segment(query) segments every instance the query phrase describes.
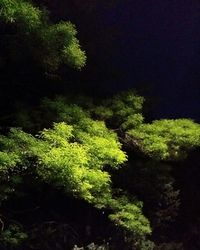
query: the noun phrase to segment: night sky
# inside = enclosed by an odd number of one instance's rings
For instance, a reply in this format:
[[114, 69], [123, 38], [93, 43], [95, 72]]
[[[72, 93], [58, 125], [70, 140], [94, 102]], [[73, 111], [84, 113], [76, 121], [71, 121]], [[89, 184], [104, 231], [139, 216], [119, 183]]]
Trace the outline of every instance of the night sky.
[[139, 1], [133, 5], [130, 0], [128, 4], [122, 4], [113, 19], [117, 20], [117, 16], [119, 16], [118, 22], [124, 26], [124, 39], [126, 36], [128, 40], [123, 39], [121, 48], [122, 54], [120, 60], [123, 67], [127, 65], [126, 76], [126, 81], [129, 86], [134, 85], [137, 80], [143, 82], [152, 86], [152, 91], [155, 96], [160, 97], [159, 104], [156, 110], [158, 116], [177, 117], [191, 117], [199, 120], [200, 116], [200, 89], [199, 84], [200, 76], [199, 71], [200, 65], [199, 61], [200, 57], [200, 4], [196, 1]]
[[108, 93], [116, 92], [132, 88], [140, 89], [142, 94], [152, 101], [152, 118], [156, 119], [161, 118], [192, 118], [200, 123], [200, 1], [194, 0], [114, 0], [110, 1], [102, 0], [65, 0], [66, 1], [54, 0], [35, 0], [36, 2], [46, 4], [50, 12], [53, 21], [70, 20], [76, 25], [80, 42], [87, 55], [87, 66], [80, 72], [72, 72], [72, 76], [66, 74], [65, 83], [69, 82], [67, 78], [78, 81], [80, 88], [90, 88], [93, 95], [96, 96], [97, 92]]
[[66, 19], [71, 19], [76, 25], [79, 32], [80, 41], [87, 53], [88, 57], [87, 67], [81, 73], [83, 84], [93, 83], [97, 85], [96, 92], [100, 88], [109, 91], [114, 91], [124, 89], [137, 87], [146, 89], [146, 94], [155, 101], [153, 113], [155, 118], [163, 118], [190, 117], [200, 122], [200, 21], [200, 2], [188, 0], [168, 0], [162, 1], [158, 0], [114, 1], [113, 5], [98, 1], [84, 1], [76, 0], [69, 4], [70, 8], [65, 7], [66, 3], [60, 3], [52, 9], [53, 14]]

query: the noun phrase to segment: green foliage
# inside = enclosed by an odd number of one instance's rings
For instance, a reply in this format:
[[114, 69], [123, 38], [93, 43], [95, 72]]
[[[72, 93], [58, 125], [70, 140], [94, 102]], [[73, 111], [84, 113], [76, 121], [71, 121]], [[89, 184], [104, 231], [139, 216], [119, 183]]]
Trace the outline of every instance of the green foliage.
[[79, 69], [81, 69], [85, 64], [86, 59], [85, 54], [81, 49], [79, 43], [78, 39], [76, 38], [77, 32], [74, 25], [69, 22], [59, 22], [61, 23], [46, 26], [42, 27], [38, 34], [38, 40], [41, 42], [39, 46], [42, 51], [40, 50], [35, 51], [35, 54], [39, 59], [42, 55], [42, 63], [52, 70], [56, 70], [59, 66], [59, 65], [63, 63]]
[[17, 0], [19, 1], [13, 0], [1, 0], [0, 5], [1, 12], [0, 13], [0, 17], [3, 21], [7, 23], [14, 24], [24, 31], [29, 32], [41, 26], [42, 22], [42, 11], [38, 8], [33, 6], [30, 2], [22, 0]]
[[129, 130], [128, 133], [131, 137], [130, 140], [136, 141], [138, 146], [140, 150], [149, 156], [159, 160], [174, 160], [178, 159], [183, 158], [187, 155], [187, 151], [199, 146], [200, 146], [200, 125], [188, 119], [178, 119], [176, 120], [163, 120], [153, 121], [152, 124], [143, 124], [138, 128], [133, 130]]
[[133, 91], [127, 91], [113, 97], [113, 98], [106, 100], [103, 101], [103, 105], [98, 106], [93, 109], [94, 114], [100, 119], [108, 120], [108, 123], [115, 127], [125, 130], [137, 127], [141, 125], [144, 119], [142, 115], [143, 104], [144, 102], [144, 98], [138, 95]]
[[3, 231], [0, 236], [0, 241], [6, 246], [17, 246], [22, 244], [28, 237], [28, 236], [24, 231], [21, 225], [16, 224], [12, 224], [8, 226], [8, 228]]
[[[170, 249], [182, 249], [184, 245], [174, 242], [169, 242], [163, 237], [162, 233], [177, 216], [179, 207], [179, 191], [174, 189], [174, 181], [171, 177], [171, 168], [158, 162], [164, 160], [175, 160], [184, 159], [190, 150], [200, 146], [200, 125], [188, 119], [166, 120], [154, 121], [150, 124], [145, 123], [142, 112], [144, 99], [133, 91], [128, 91], [102, 101], [94, 101], [83, 97], [59, 98], [44, 101], [38, 112], [29, 116], [25, 110], [18, 119], [22, 121], [20, 127], [24, 125], [33, 131], [43, 130], [35, 136], [24, 132], [18, 128], [12, 128], [7, 136], [0, 136], [0, 202], [2, 211], [9, 197], [17, 198], [18, 192], [17, 187], [24, 184], [30, 177], [39, 185], [47, 184], [63, 191], [68, 195], [87, 202], [106, 213], [114, 224], [131, 237], [125, 239], [134, 250]], [[2, 51], [0, 61], [1, 67], [8, 67], [8, 72], [12, 71], [12, 62], [19, 69], [25, 65], [29, 65], [36, 67], [39, 73], [38, 66], [43, 67], [47, 74], [57, 70], [64, 64], [80, 70], [86, 63], [86, 56], [78, 41], [76, 27], [70, 22], [50, 23], [48, 10], [38, 7], [28, 0], [0, 0], [0, 24], [2, 28]], [[0, 235], [0, 245], [13, 249], [19, 246], [26, 240], [28, 236], [19, 224], [8, 225], [2, 214], [0, 221], [2, 231]], [[118, 178], [125, 178], [123, 189], [130, 190], [128, 195], [124, 190], [116, 196], [117, 183], [112, 184], [112, 177], [118, 169], [127, 162], [127, 154], [121, 149], [131, 145], [134, 152], [143, 152], [142, 156], [148, 156], [154, 160], [145, 165], [144, 161], [137, 166], [136, 160], [131, 166], [131, 171], [122, 169]], [[60, 227], [51, 223], [32, 229], [33, 240], [42, 232], [41, 239], [45, 237], [54, 240], [61, 235], [66, 240], [66, 226]], [[151, 232], [150, 223], [143, 213], [143, 203], [154, 230], [160, 231], [156, 239], [167, 242], [156, 245], [146, 238]], [[87, 249], [106, 249], [107, 245], [98, 246], [94, 244]], [[136, 200], [135, 195], [140, 198], [143, 202]], [[195, 235], [199, 228], [194, 228]], [[13, 213], [7, 210], [6, 214]], [[34, 121], [30, 119], [34, 116]]]
[[33, 6], [31, 2], [24, 0], [2, 0], [0, 3], [0, 19], [2, 22], [15, 28], [15, 33], [13, 33], [9, 42], [11, 45], [13, 52], [13, 56], [17, 57], [17, 52], [19, 57], [24, 57], [24, 53], [20, 55], [17, 51], [23, 43], [23, 51], [26, 55], [25, 49], [31, 53], [32, 58], [47, 70], [54, 71], [58, 69], [61, 64], [66, 64], [78, 69], [81, 69], [85, 65], [86, 59], [85, 53], [81, 50], [78, 39], [76, 38], [77, 32], [74, 25], [69, 22], [62, 22], [55, 24], [51, 24], [49, 20], [47, 11], [43, 9]]
[[112, 107], [116, 114], [118, 116], [122, 118], [126, 118], [134, 112], [136, 113], [140, 113], [142, 110], [144, 99], [143, 97], [139, 96], [133, 91], [127, 91], [115, 96], [114, 97], [112, 100]]
[[[64, 185], [66, 189], [78, 196], [87, 200], [90, 201], [94, 198], [95, 193], [106, 192], [106, 188], [109, 184], [110, 180], [110, 177], [108, 173], [102, 170], [103, 165], [108, 163], [107, 159], [99, 160], [97, 154], [101, 152], [101, 141], [97, 142], [96, 147], [97, 152], [89, 145], [87, 145], [87, 142], [81, 143], [76, 142], [78, 141], [68, 142], [67, 139], [72, 130], [72, 127], [66, 125], [64, 123], [60, 124], [55, 124], [54, 127], [57, 132], [51, 130], [47, 130], [43, 131], [41, 137], [47, 144], [46, 150], [43, 152], [35, 152], [39, 158], [39, 162], [44, 168], [38, 168], [38, 174], [45, 180], [49, 182], [50, 181], [59, 185]], [[120, 153], [120, 149], [115, 146], [115, 150]], [[96, 165], [93, 164], [94, 158], [97, 160]], [[125, 160], [125, 156], [124, 159], [121, 159], [121, 163]], [[74, 138], [75, 141], [80, 138]]]
[[[40, 118], [37, 112], [37, 122], [44, 126], [48, 126], [53, 122], [60, 122], [64, 121], [68, 123], [80, 123], [83, 119], [85, 124], [85, 118], [90, 117], [96, 120], [105, 122], [106, 126], [112, 129], [116, 129], [124, 132], [125, 131], [138, 127], [143, 123], [144, 118], [142, 114], [142, 110], [143, 106], [144, 98], [138, 95], [132, 91], [127, 91], [108, 99], [94, 101], [93, 99], [87, 98], [83, 96], [59, 96], [54, 99], [50, 99], [46, 98], [42, 101], [40, 108], [42, 116]], [[20, 125], [30, 128], [31, 126], [31, 118], [27, 115], [34, 112], [28, 112], [25, 115], [24, 109], [17, 114]], [[45, 120], [50, 123], [44, 123], [44, 117], [45, 115]], [[21, 115], [21, 120], [19, 119]]]
[[109, 215], [110, 219], [112, 220], [118, 225], [130, 231], [134, 232], [135, 235], [142, 236], [142, 235], [151, 233], [149, 222], [144, 216], [142, 213], [142, 203], [137, 201], [131, 202], [128, 200], [126, 196], [122, 196], [120, 197], [109, 201], [111, 209], [115, 210], [115, 213]]
[[85, 200], [100, 208], [109, 208], [113, 212], [110, 217], [115, 223], [125, 229], [133, 232], [138, 235], [143, 235], [151, 232], [149, 223], [142, 213], [142, 204], [135, 201], [131, 202], [124, 196], [117, 198], [112, 196], [111, 180], [110, 173], [103, 167], [109, 166], [113, 168], [117, 168], [126, 161], [126, 155], [121, 149], [121, 145], [118, 140], [117, 135], [106, 127], [104, 121], [96, 121], [90, 118], [90, 115], [77, 105], [69, 105], [62, 102], [51, 102], [51, 108], [56, 109], [58, 120], [62, 120], [66, 122], [55, 123], [52, 129], [44, 129], [36, 138], [18, 129], [12, 129], [8, 137], [2, 137], [2, 146], [4, 152], [9, 151], [14, 152], [18, 155], [22, 162], [21, 164], [29, 164], [30, 159], [34, 159], [35, 172], [43, 181], [64, 189], [68, 193]]
[[180, 206], [180, 200], [179, 191], [175, 185], [175, 181], [173, 177], [172, 172], [173, 166], [168, 163], [144, 159], [137, 159], [136, 160], [134, 156], [131, 160], [130, 158], [125, 170], [124, 168], [120, 169], [117, 174], [115, 180], [118, 184], [124, 190], [129, 190], [129, 192], [134, 194], [142, 200], [146, 209], [146, 217], [150, 220], [152, 229], [152, 230], [160, 233], [155, 233], [157, 239], [166, 229], [169, 229], [172, 224], [176, 219], [179, 212]]
[[77, 124], [77, 125], [84, 119], [90, 117], [89, 112], [85, 110], [78, 105], [69, 103], [69, 99], [61, 97], [57, 97], [56, 99], [52, 100], [48, 99], [44, 99], [42, 103], [42, 109], [44, 114], [48, 120], [48, 121], [53, 122], [63, 122], [63, 121], [70, 124]]
[[[104, 208], [109, 208], [114, 213], [109, 216], [116, 224], [138, 235], [148, 234], [151, 230], [148, 221], [142, 213], [142, 208], [141, 203], [129, 201], [125, 196], [118, 198], [112, 197], [111, 178], [109, 173], [104, 167], [117, 168], [126, 161], [126, 155], [121, 149], [121, 145], [118, 140], [117, 135], [106, 127], [104, 121], [96, 121], [90, 118], [88, 113], [78, 106], [66, 104], [63, 108], [60, 119], [69, 123], [62, 122], [54, 124], [53, 129], [44, 129], [36, 138], [18, 129], [12, 129], [8, 137], [1, 137], [1, 146], [4, 152], [13, 152], [19, 156], [21, 166], [25, 165], [24, 169], [28, 169], [30, 164], [35, 166], [35, 174], [42, 180], [48, 183], [63, 189], [69, 194], [87, 201], [93, 204], [97, 207]], [[56, 108], [60, 107], [60, 104], [53, 103]]]
[[91, 162], [90, 164], [95, 167], [98, 168], [104, 165], [109, 165], [115, 167], [125, 161], [124, 153], [121, 151], [116, 151], [116, 148], [121, 147], [119, 142], [117, 138], [117, 134], [107, 129], [104, 122], [91, 119], [89, 113], [82, 108], [74, 104], [67, 104], [63, 99], [59, 98], [54, 101], [46, 100], [43, 106], [48, 107], [48, 111], [52, 114], [57, 117], [56, 121], [63, 121], [73, 126], [74, 135], [78, 140], [78, 141], [87, 146], [90, 155], [92, 155]]
[[[143, 202], [138, 201], [136, 196], [144, 201], [146, 213], [151, 220], [152, 230], [163, 231], [168, 230], [170, 224], [177, 217], [179, 206], [179, 191], [174, 189], [174, 180], [171, 175], [171, 168], [168, 164], [158, 162], [162, 160], [178, 160], [186, 156], [188, 151], [200, 145], [200, 125], [188, 119], [166, 120], [155, 121], [150, 124], [144, 123], [142, 113], [143, 98], [132, 92], [128, 92], [98, 104], [87, 98], [66, 98], [60, 97], [53, 100], [45, 99], [40, 107], [39, 115], [34, 121], [42, 127], [47, 127], [35, 136], [24, 132], [17, 128], [12, 128], [8, 136], [0, 136], [0, 158], [2, 177], [1, 175], [2, 184], [0, 188], [2, 192], [2, 200], [9, 195], [22, 180], [20, 179], [29, 175], [43, 183], [53, 186], [71, 196], [85, 201], [106, 212], [111, 221], [125, 232], [131, 232], [133, 236], [126, 240], [135, 249], [154, 249], [154, 244], [146, 238], [151, 232], [150, 223], [143, 213]], [[127, 160], [127, 155], [121, 148], [131, 144], [133, 150], [140, 151], [149, 158], [136, 161], [131, 154], [126, 171], [120, 168]], [[125, 184], [116, 183], [112, 184], [112, 176], [115, 182], [115, 174], [117, 169], [119, 174], [118, 178], [122, 180]], [[31, 124], [31, 117], [26, 116], [24, 120]], [[129, 190], [129, 194], [124, 191], [117, 192], [119, 186], [123, 190]]]
[[124, 130], [128, 130], [127, 129], [139, 127], [143, 122], [144, 119], [142, 115], [138, 113], [138, 114], [129, 115], [126, 120], [126, 121], [121, 124], [123, 125], [121, 125]]
[[95, 107], [93, 113], [94, 111], [94, 113], [99, 119], [103, 120], [107, 120], [111, 118], [112, 116], [113, 118], [113, 111], [108, 107], [106, 107], [102, 105]]
[[5, 174], [11, 169], [15, 167], [19, 162], [20, 164], [20, 159], [18, 155], [16, 153], [10, 152], [0, 152], [0, 175]]

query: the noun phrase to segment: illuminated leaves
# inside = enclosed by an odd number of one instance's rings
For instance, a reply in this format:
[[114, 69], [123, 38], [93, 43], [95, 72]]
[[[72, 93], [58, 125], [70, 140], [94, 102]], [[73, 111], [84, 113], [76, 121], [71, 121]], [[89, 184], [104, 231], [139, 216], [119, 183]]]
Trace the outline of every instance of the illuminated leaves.
[[117, 225], [119, 225], [124, 228], [134, 232], [137, 235], [142, 235], [151, 233], [149, 222], [144, 216], [142, 213], [142, 203], [137, 201], [131, 202], [128, 200], [126, 196], [121, 196], [120, 198], [114, 199], [110, 201], [110, 206], [114, 209], [115, 213], [109, 215], [110, 219], [114, 221]]
[[[101, 209], [109, 209], [110, 214], [109, 217], [115, 224], [142, 237], [151, 232], [149, 222], [142, 213], [142, 203], [130, 198], [122, 192], [116, 194], [116, 190], [112, 188], [110, 169], [116, 169], [123, 165], [127, 160], [127, 155], [122, 150], [122, 145], [118, 136], [125, 143], [132, 143], [133, 147], [156, 160], [176, 160], [185, 157], [188, 151], [200, 145], [200, 125], [188, 119], [166, 120], [155, 121], [150, 124], [144, 123], [142, 113], [143, 98], [140, 97], [131, 92], [128, 92], [108, 100], [104, 102], [105, 106], [101, 104], [99, 106], [91, 102], [82, 104], [79, 98], [79, 104], [70, 100], [63, 98], [58, 98], [54, 100], [45, 100], [42, 105], [44, 116], [39, 118], [49, 122], [56, 121], [51, 128], [43, 129], [38, 135], [34, 136], [26, 133], [19, 129], [12, 129], [8, 136], [0, 136], [0, 142], [1, 148], [0, 161], [4, 169], [14, 168], [20, 165], [22, 170], [31, 171], [32, 175], [47, 183], [65, 191], [68, 194], [80, 199], [82, 199]], [[107, 124], [113, 129], [108, 129]], [[141, 184], [143, 189], [145, 184]]]
[[[24, 50], [30, 51], [33, 59], [42, 67], [49, 71], [56, 71], [62, 64], [66, 64], [77, 69], [81, 69], [85, 65], [86, 61], [85, 52], [81, 48], [78, 39], [76, 38], [77, 32], [75, 26], [69, 22], [61, 22], [53, 25], [49, 20], [47, 11], [34, 6], [28, 1], [24, 0], [2, 0], [0, 3], [0, 20], [6, 24], [14, 27], [15, 31], [10, 38], [12, 45], [14, 51], [23, 44], [23, 52], [20, 53], [23, 58]], [[17, 51], [12, 53], [16, 58]]]
[[1, 0], [0, 5], [1, 12], [0, 13], [0, 18], [2, 19], [7, 23], [12, 23], [16, 25], [20, 28], [22, 28], [29, 32], [34, 29], [39, 27], [42, 23], [42, 12], [39, 8], [35, 7], [28, 2], [23, 0], [17, 0], [19, 1], [13, 0]]
[[161, 160], [173, 160], [183, 158], [186, 156], [188, 151], [195, 147], [200, 146], [200, 125], [188, 119], [184, 119], [170, 120], [164, 119], [166, 120], [160, 120], [152, 122], [152, 124], [142, 124], [138, 129], [128, 131], [128, 133], [132, 139], [137, 140], [139, 149], [146, 154], [156, 159]]
[[5, 152], [0, 152], [0, 176], [3, 172], [3, 174], [9, 170], [13, 168], [19, 163], [20, 163], [20, 159], [17, 154], [13, 153]]

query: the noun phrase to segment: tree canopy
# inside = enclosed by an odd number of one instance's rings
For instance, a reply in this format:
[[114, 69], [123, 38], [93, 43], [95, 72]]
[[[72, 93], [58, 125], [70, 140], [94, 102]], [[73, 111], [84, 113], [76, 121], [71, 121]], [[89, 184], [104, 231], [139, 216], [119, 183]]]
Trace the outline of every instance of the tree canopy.
[[[187, 191], [188, 178], [194, 180], [199, 177], [198, 163], [191, 171], [190, 175], [183, 178], [181, 174], [190, 168], [184, 165], [192, 154], [200, 149], [200, 124], [190, 119], [164, 119], [148, 121], [144, 112], [145, 98], [133, 90], [127, 91], [103, 98], [88, 97], [84, 95], [73, 94], [69, 91], [57, 96], [54, 92], [55, 88], [59, 88], [59, 84], [54, 82], [53, 90], [49, 92], [43, 82], [44, 78], [39, 77], [38, 85], [44, 86], [46, 97], [41, 94], [42, 98], [40, 104], [36, 102], [15, 106], [10, 114], [6, 109], [11, 103], [17, 100], [16, 93], [12, 93], [11, 102], [7, 101], [1, 112], [6, 114], [9, 122], [5, 122], [1, 117], [0, 152], [0, 248], [7, 250], [24, 250], [33, 249], [38, 250], [75, 249], [76, 235], [74, 228], [64, 223], [67, 212], [76, 216], [79, 224], [95, 211], [95, 219], [101, 219], [104, 232], [108, 228], [104, 241], [114, 242], [112, 249], [155, 250], [164, 249], [183, 250], [182, 241], [174, 238], [173, 233], [178, 227], [183, 216], [179, 210], [184, 210], [189, 199], [183, 199], [183, 192]], [[75, 25], [69, 21], [51, 22], [47, 8], [36, 5], [37, 1], [21, 0], [0, 0], [0, 31], [1, 35], [0, 48], [0, 69], [2, 73], [1, 80], [11, 94], [10, 84], [15, 83], [18, 89], [23, 87], [27, 79], [23, 74], [18, 77], [11, 69], [22, 72], [28, 68], [28, 77], [35, 88], [35, 78], [40, 71], [47, 74], [56, 73], [59, 77], [64, 66], [80, 70], [86, 65], [86, 55], [79, 42]], [[86, 233], [82, 233], [82, 238], [87, 237], [91, 240], [91, 219], [84, 224]], [[55, 208], [55, 204], [59, 195], [68, 201]], [[79, 215], [75, 211], [79, 206], [88, 210], [87, 216], [83, 214]], [[70, 199], [74, 202], [72, 209], [68, 203]], [[196, 180], [191, 193], [198, 187]], [[65, 212], [63, 218], [60, 214], [61, 207]], [[81, 242], [86, 246], [89, 242], [85, 240]], [[102, 249], [108, 249], [103, 242]], [[92, 249], [100, 249], [94, 244]], [[32, 98], [41, 98], [33, 94]], [[43, 203], [47, 202], [47, 209]], [[49, 85], [50, 80], [45, 78]], [[31, 215], [26, 217], [29, 211]], [[177, 224], [173, 224], [176, 219]]]
[[[149, 234], [151, 230], [149, 222], [142, 213], [142, 202], [138, 201], [135, 196], [113, 187], [111, 175], [112, 171], [122, 168], [126, 171], [127, 154], [121, 147], [130, 147], [155, 160], [166, 160], [172, 161], [186, 157], [189, 150], [200, 146], [200, 125], [190, 120], [185, 119], [153, 121], [152, 124], [145, 123], [142, 113], [142, 104], [144, 99], [135, 93], [130, 91], [96, 104], [93, 100], [89, 99], [74, 97], [72, 102], [72, 98], [60, 97], [53, 100], [49, 99], [45, 99], [40, 107], [41, 111], [41, 116], [37, 116], [36, 124], [40, 122], [43, 126], [51, 126], [50, 128], [45, 128], [35, 136], [13, 127], [7, 136], [1, 136], [0, 140], [1, 152], [0, 156], [2, 173], [10, 175], [16, 175], [17, 168], [21, 176], [23, 172], [30, 174], [44, 182], [64, 191], [68, 195], [84, 200], [98, 208], [109, 210], [109, 218], [114, 221], [117, 225], [133, 233], [139, 237]], [[28, 112], [20, 123], [27, 131], [26, 124], [34, 123], [31, 120], [34, 112]]]
[[137, 141], [137, 144], [140, 150], [151, 157], [156, 158], [160, 160], [173, 160], [182, 159], [186, 156], [188, 151], [200, 145], [200, 125], [196, 123], [189, 119], [183, 119], [169, 120], [166, 119], [162, 120], [153, 121], [152, 124], [142, 124], [138, 129], [132, 129], [128, 131], [128, 135], [130, 135], [132, 139]]
[[[81, 50], [81, 48], [78, 39], [76, 38], [77, 32], [74, 25], [70, 22], [66, 22], [62, 21], [55, 24], [51, 23], [48, 16], [48, 11], [33, 5], [31, 2], [23, 0], [2, 0], [0, 3], [0, 19], [3, 24], [5, 24], [5, 29], [3, 39], [9, 43], [6, 47], [8, 46], [8, 53], [11, 58], [9, 59], [16, 61], [24, 60], [26, 53], [40, 65], [47, 70], [54, 71], [58, 69], [60, 65], [65, 64], [69, 65], [80, 70], [85, 65], [86, 59], [85, 52]], [[19, 52], [23, 49], [23, 53]]]

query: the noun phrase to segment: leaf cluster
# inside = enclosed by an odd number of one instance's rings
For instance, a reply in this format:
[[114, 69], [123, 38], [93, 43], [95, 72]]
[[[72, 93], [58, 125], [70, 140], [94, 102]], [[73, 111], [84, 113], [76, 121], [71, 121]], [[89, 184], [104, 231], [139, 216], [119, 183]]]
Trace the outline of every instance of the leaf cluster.
[[[20, 160], [20, 164], [27, 171], [31, 169], [35, 175], [43, 181], [62, 189], [67, 193], [76, 197], [87, 201], [97, 207], [111, 210], [110, 219], [114, 221], [117, 225], [141, 235], [150, 233], [150, 226], [148, 221], [142, 213], [142, 204], [135, 201], [131, 202], [128, 198], [123, 196], [117, 197], [113, 196], [111, 181], [111, 177], [108, 171], [108, 167], [116, 169], [127, 160], [126, 153], [121, 150], [121, 144], [118, 140], [116, 133], [108, 129], [103, 121], [94, 120], [80, 106], [65, 104], [62, 116], [63, 122], [54, 123], [53, 127], [49, 129], [44, 129], [40, 134], [35, 137], [26, 133], [19, 129], [12, 129], [8, 136], [1, 137], [1, 143], [2, 153], [7, 153], [14, 152]], [[4, 159], [3, 164], [8, 164], [5, 166], [10, 167], [9, 163]], [[15, 165], [18, 164], [16, 160]]]
[[189, 119], [183, 119], [169, 120], [165, 119], [163, 120], [153, 121], [152, 124], [143, 124], [136, 129], [132, 129], [128, 131], [128, 135], [130, 135], [132, 140], [133, 139], [138, 142], [138, 146], [140, 150], [149, 156], [159, 160], [176, 160], [181, 159], [186, 157], [188, 151], [200, 146], [200, 125], [196, 123]]
[[[77, 32], [75, 26], [70, 22], [63, 22], [52, 24], [49, 19], [47, 10], [34, 6], [29, 0], [2, 0], [0, 3], [0, 21], [8, 27], [8, 30], [5, 34], [5, 38], [10, 45], [9, 50], [13, 50], [13, 54], [14, 60], [20, 62], [20, 58], [24, 58], [24, 54], [18, 54], [19, 47], [26, 53], [31, 55], [32, 59], [36, 61], [37, 63], [48, 71], [55, 71], [63, 64], [71, 66], [80, 70], [85, 65], [86, 59], [85, 53], [81, 48], [78, 39], [76, 38]], [[12, 28], [12, 33], [9, 28], [9, 27]], [[16, 59], [17, 55], [19, 59]]]

